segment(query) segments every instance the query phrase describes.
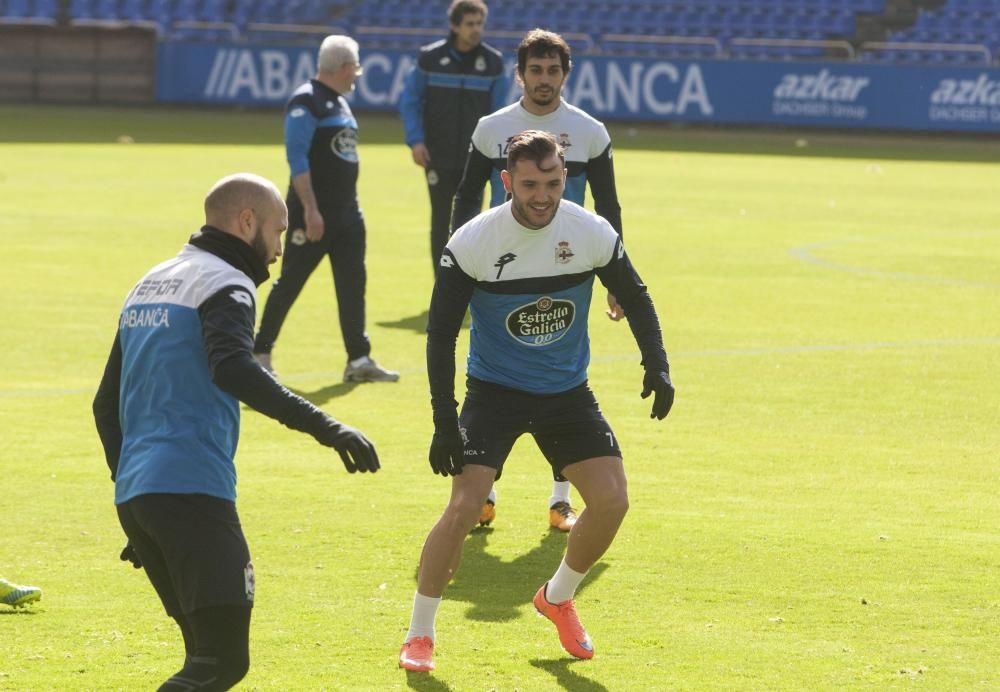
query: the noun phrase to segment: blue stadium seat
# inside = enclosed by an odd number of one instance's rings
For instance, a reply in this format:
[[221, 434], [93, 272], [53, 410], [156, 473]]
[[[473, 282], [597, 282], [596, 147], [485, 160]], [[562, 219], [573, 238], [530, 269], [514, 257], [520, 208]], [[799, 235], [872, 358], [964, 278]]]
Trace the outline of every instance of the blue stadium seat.
[[35, 0], [34, 7], [31, 16], [36, 19], [45, 20], [50, 20], [55, 21], [59, 16], [59, 0]]
[[28, 0], [7, 0], [6, 5], [0, 12], [0, 15], [10, 19], [16, 19], [27, 18], [31, 13]]
[[117, 0], [97, 0], [94, 9], [93, 17], [96, 19], [110, 21], [119, 19], [118, 4]]
[[71, 0], [69, 8], [69, 15], [71, 19], [91, 19], [94, 15], [94, 9], [92, 0]]

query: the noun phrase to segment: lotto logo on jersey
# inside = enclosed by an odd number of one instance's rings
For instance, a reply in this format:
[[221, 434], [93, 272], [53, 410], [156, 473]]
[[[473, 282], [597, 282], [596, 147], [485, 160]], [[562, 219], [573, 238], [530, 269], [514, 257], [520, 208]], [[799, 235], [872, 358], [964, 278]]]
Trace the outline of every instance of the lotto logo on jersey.
[[568, 300], [543, 297], [533, 302], [519, 307], [509, 313], [506, 320], [507, 330], [510, 335], [523, 344], [529, 346], [544, 346], [555, 342], [565, 336], [575, 319], [575, 304]]

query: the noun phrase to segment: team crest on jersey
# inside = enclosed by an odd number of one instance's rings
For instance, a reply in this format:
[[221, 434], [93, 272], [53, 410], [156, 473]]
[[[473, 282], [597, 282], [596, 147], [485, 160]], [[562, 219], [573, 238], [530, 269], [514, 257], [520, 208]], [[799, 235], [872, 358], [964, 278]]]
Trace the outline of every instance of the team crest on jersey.
[[428, 169], [426, 175], [427, 183], [432, 186], [437, 185], [439, 181], [439, 177], [437, 172], [433, 169]]
[[486, 69], [486, 62], [484, 56], [478, 56], [475, 62], [475, 69], [481, 72]]
[[305, 244], [307, 240], [306, 234], [304, 229], [299, 228], [292, 231], [290, 235], [290, 241], [293, 245], [300, 246]]
[[439, 64], [443, 66], [450, 64], [451, 60], [449, 56], [445, 56], [440, 59]]
[[351, 163], [357, 163], [359, 159], [357, 151], [357, 146], [358, 138], [356, 130], [349, 128], [344, 128], [335, 136], [331, 140], [330, 146], [333, 153], [340, 158]]
[[522, 344], [533, 347], [549, 345], [563, 338], [573, 324], [576, 311], [574, 302], [563, 299], [555, 299], [545, 296], [533, 302], [520, 306], [508, 314], [506, 321], [507, 330], [510, 335]]
[[558, 241], [555, 252], [555, 262], [561, 264], [567, 264], [575, 256], [571, 249], [568, 241]]
[[569, 133], [560, 133], [558, 136], [558, 141], [560, 145], [563, 149], [569, 149], [572, 145], [570, 139]]

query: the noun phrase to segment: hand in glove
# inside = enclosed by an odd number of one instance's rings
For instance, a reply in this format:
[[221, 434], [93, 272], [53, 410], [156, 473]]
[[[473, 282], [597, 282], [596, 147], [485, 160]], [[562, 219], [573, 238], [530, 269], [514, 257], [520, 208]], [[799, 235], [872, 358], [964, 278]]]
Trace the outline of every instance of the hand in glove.
[[655, 394], [652, 406], [650, 417], [662, 420], [669, 412], [674, 402], [675, 390], [670, 379], [668, 372], [647, 370], [643, 380], [643, 389], [640, 397], [646, 400], [651, 394]]
[[457, 420], [452, 419], [441, 423], [435, 423], [435, 430], [429, 450], [429, 462], [434, 473], [447, 477], [461, 474], [464, 466], [464, 441]]
[[353, 474], [357, 471], [375, 473], [380, 467], [380, 462], [374, 446], [359, 430], [330, 419], [324, 428], [315, 435], [316, 439], [325, 446], [334, 448], [339, 454], [348, 472]]
[[120, 560], [124, 562], [130, 562], [135, 569], [139, 569], [142, 568], [142, 563], [130, 542], [128, 543], [120, 554]]

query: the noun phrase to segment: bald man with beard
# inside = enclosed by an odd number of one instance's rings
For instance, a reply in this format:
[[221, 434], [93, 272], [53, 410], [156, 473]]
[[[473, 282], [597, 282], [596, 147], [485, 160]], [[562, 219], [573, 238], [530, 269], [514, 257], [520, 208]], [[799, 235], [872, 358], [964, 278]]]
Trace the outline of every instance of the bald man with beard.
[[205, 197], [205, 223], [174, 258], [157, 265], [136, 283], [125, 299], [112, 349], [92, 408], [115, 489], [118, 518], [129, 541], [120, 558], [144, 569], [165, 609], [179, 625], [186, 653], [182, 668], [159, 687], [163, 690], [226, 690], [241, 680], [249, 669], [249, 627], [256, 577], [236, 509], [236, 471], [234, 461], [240, 426], [240, 402], [335, 449], [349, 472], [375, 473], [381, 466], [374, 446], [360, 431], [339, 422], [277, 382], [252, 356], [257, 287], [269, 277], [268, 267], [281, 253], [281, 237], [288, 224], [288, 212], [278, 188], [268, 180], [242, 172], [219, 180]]

